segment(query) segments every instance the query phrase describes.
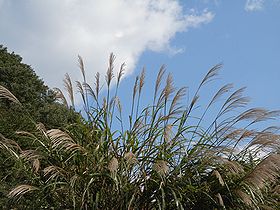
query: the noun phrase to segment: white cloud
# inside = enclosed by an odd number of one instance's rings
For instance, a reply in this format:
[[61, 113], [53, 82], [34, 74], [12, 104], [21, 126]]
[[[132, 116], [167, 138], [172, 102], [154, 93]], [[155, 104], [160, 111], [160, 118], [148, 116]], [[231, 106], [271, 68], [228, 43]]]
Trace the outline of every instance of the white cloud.
[[36, 71], [51, 87], [56, 86], [62, 87], [62, 80], [66, 71], [70, 74], [74, 80], [78, 80], [80, 73], [77, 66], [77, 55], [79, 54], [84, 58], [87, 75], [88, 78], [94, 78], [94, 74], [98, 71], [102, 73], [106, 72], [108, 56], [112, 52], [117, 55], [116, 66], [117, 68], [121, 62], [126, 62], [127, 69], [127, 73], [131, 73], [136, 65], [140, 55], [146, 50], [150, 50], [158, 52], [166, 51], [172, 53], [180, 52], [180, 49], [174, 49], [170, 46], [170, 42], [177, 32], [187, 31], [189, 29], [211, 21], [214, 17], [213, 13], [206, 10], [199, 13], [192, 11], [187, 14], [183, 12], [183, 9], [178, 0], [148, 0], [144, 1], [128, 0], [86, 0], [82, 1], [76, 0], [27, 0], [23, 1], [9, 0], [0, 0], [1, 5], [0, 10], [0, 42], [24, 57], [24, 62], [31, 64]]
[[245, 6], [245, 10], [248, 11], [258, 11], [263, 9], [264, 4], [264, 0], [247, 0]]

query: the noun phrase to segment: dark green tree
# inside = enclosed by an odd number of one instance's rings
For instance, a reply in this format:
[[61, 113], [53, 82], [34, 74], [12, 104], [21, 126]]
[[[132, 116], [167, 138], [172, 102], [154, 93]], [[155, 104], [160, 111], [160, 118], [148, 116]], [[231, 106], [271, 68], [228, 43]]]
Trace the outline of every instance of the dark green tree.
[[[22, 106], [11, 103], [4, 99], [0, 101], [0, 138], [4, 136], [9, 139], [13, 139], [24, 148], [32, 146], [32, 142], [16, 135], [16, 131], [33, 131], [37, 123], [43, 123], [46, 128], [61, 128], [73, 123], [79, 119], [79, 114], [67, 108], [61, 104], [55, 101], [55, 93], [50, 89], [44, 83], [36, 74], [30, 66], [22, 62], [22, 57], [16, 54], [8, 52], [7, 48], [0, 45], [0, 85], [5, 87], [11, 91], [21, 102]], [[22, 179], [22, 172], [15, 173], [17, 166], [15, 161], [9, 158], [9, 154], [1, 152], [0, 155], [0, 205], [5, 209], [3, 206], [7, 201], [5, 197], [3, 196], [10, 187], [18, 182]]]
[[25, 130], [35, 125], [32, 123], [28, 123], [29, 119], [26, 117], [26, 113], [29, 113], [31, 118], [37, 122], [43, 123], [46, 127], [51, 128], [64, 126], [67, 124], [74, 122], [77, 115], [72, 111], [67, 109], [62, 105], [56, 102], [55, 101], [55, 95], [53, 91], [48, 88], [29, 65], [22, 63], [22, 59], [18, 54], [8, 52], [7, 48], [0, 45], [0, 84], [10, 90], [19, 100], [24, 107], [12, 106], [5, 101], [0, 101], [0, 131], [4, 136], [9, 137], [13, 135], [14, 131], [23, 129]]

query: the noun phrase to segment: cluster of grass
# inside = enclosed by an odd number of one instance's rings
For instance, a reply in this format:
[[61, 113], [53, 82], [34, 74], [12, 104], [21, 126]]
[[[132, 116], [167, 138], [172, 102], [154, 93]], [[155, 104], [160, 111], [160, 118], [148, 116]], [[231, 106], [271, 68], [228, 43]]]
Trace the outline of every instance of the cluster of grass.
[[[262, 128], [257, 123], [277, 118], [280, 112], [257, 108], [246, 109], [248, 98], [243, 96], [243, 88], [234, 90], [231, 84], [224, 85], [215, 93], [200, 116], [193, 116], [193, 111], [198, 105], [199, 93], [205, 84], [216, 77], [221, 65], [217, 65], [210, 69], [199, 85], [190, 103], [185, 105], [181, 103], [186, 93], [186, 88], [175, 89], [171, 74], [165, 75], [165, 67], [161, 67], [157, 76], [151, 105], [144, 107], [140, 106], [141, 97], [145, 81], [145, 70], [136, 78], [132, 93], [132, 101], [127, 125], [123, 119], [124, 115], [122, 105], [118, 95], [119, 86], [124, 70], [124, 64], [114, 76], [114, 55], [110, 55], [108, 71], [105, 76], [106, 93], [101, 92], [100, 75], [96, 74], [94, 88], [87, 83], [83, 61], [79, 56], [80, 67], [84, 80], [75, 82], [78, 92], [82, 98], [85, 113], [83, 118], [65, 128], [47, 130], [42, 123], [33, 122], [37, 129], [32, 132], [16, 131], [17, 135], [29, 142], [29, 147], [23, 148], [17, 142], [0, 135], [0, 151], [8, 153], [15, 164], [10, 176], [18, 177], [19, 183], [6, 193], [10, 201], [5, 204], [5, 208], [34, 209], [196, 209], [279, 209], [279, 175], [280, 163], [278, 127], [273, 126]], [[69, 104], [61, 89], [56, 89], [58, 99], [70, 109], [75, 109], [74, 96], [75, 89], [70, 78], [67, 74], [64, 83], [70, 100]], [[0, 97], [7, 99], [16, 104], [21, 104], [12, 93], [0, 85]], [[207, 119], [207, 114], [212, 106], [219, 104], [215, 102], [223, 100], [221, 107], [216, 107], [217, 113], [213, 120]], [[129, 108], [125, 105], [126, 113]]]

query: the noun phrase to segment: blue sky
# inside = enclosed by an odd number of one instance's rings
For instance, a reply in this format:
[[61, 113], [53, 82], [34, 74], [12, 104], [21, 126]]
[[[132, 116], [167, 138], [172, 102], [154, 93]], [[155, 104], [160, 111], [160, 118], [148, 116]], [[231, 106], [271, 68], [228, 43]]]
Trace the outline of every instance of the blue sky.
[[198, 84], [209, 68], [218, 63], [222, 62], [224, 66], [220, 72], [219, 81], [215, 82], [218, 85], [208, 85], [207, 88], [217, 88], [223, 83], [233, 83], [236, 88], [247, 86], [245, 94], [250, 97], [252, 106], [263, 107], [271, 109], [280, 109], [280, 95], [279, 97], [280, 86], [280, 2], [272, 1], [265, 1], [261, 9], [254, 11], [246, 11], [244, 8], [244, 1], [209, 1], [205, 3], [197, 1], [184, 1], [183, 5], [185, 9], [192, 8], [202, 8], [207, 7], [209, 11], [213, 11], [215, 15], [214, 19], [210, 23], [184, 33], [180, 33], [172, 40], [171, 45], [185, 48], [184, 52], [173, 56], [149, 52], [144, 53], [139, 62], [138, 69], [143, 65], [147, 66], [148, 71], [152, 69], [157, 68], [163, 63], [167, 65], [167, 69], [174, 75], [175, 84], [178, 86], [188, 86], [193, 92]]
[[[76, 0], [47, 1], [35, 0], [18, 1], [14, 0], [0, 0], [0, 43], [19, 54], [23, 57], [25, 62], [31, 65], [34, 69], [51, 87], [56, 86], [61, 87], [63, 76], [67, 71], [75, 79], [79, 79], [79, 72], [77, 68], [77, 55], [79, 54], [84, 58], [89, 78], [93, 78], [96, 71], [105, 72], [109, 53], [113, 51], [117, 57], [116, 68], [122, 62], [127, 62], [127, 74], [122, 85], [125, 90], [132, 87], [135, 75], [145, 66], [147, 75], [146, 84], [146, 90], [150, 90], [153, 86], [158, 69], [164, 63], [167, 67], [167, 71], [173, 74], [176, 87], [188, 86], [191, 94], [210, 67], [221, 62], [225, 65], [220, 73], [220, 80], [214, 85], [208, 85], [204, 93], [206, 97], [209, 90], [213, 91], [223, 83], [233, 83], [237, 88], [247, 86], [246, 94], [251, 97], [253, 106], [264, 107], [271, 109], [279, 109], [280, 98], [278, 93], [280, 89], [280, 0], [237, 0], [233, 1], [211, 0], [166, 0], [156, 1], [152, 0], [142, 1], [119, 0], [113, 1], [88, 0], [81, 3]], [[128, 100], [128, 95], [123, 93], [124, 100]]]

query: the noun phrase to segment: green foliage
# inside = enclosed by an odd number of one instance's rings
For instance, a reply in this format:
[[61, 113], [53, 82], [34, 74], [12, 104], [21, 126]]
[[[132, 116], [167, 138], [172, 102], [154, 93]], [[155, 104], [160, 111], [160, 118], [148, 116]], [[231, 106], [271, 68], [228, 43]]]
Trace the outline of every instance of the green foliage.
[[7, 49], [0, 45], [0, 85], [8, 89], [16, 96], [23, 106], [24, 108], [12, 105], [12, 106], [6, 101], [0, 101], [0, 132], [6, 136], [12, 136], [15, 130], [34, 130], [33, 124], [29, 123], [30, 119], [44, 123], [48, 128], [65, 126], [68, 123], [75, 121], [75, 116], [74, 112], [68, 110], [61, 105], [55, 102], [55, 95], [53, 91], [49, 89], [35, 73], [29, 65], [22, 63], [22, 58], [18, 55], [8, 52]]
[[[0, 100], [0, 135], [3, 135], [7, 138], [15, 140], [20, 144], [22, 148], [28, 148], [32, 146], [32, 142], [16, 135], [15, 132], [19, 130], [31, 131], [35, 129], [35, 122], [41, 122], [45, 124], [47, 128], [59, 128], [78, 120], [79, 116], [73, 110], [69, 110], [59, 103], [55, 102], [55, 93], [49, 89], [35, 73], [30, 66], [22, 63], [22, 58], [18, 55], [8, 52], [7, 49], [0, 45], [0, 84], [3, 88], [0, 90], [1, 94], [5, 94], [6, 88], [8, 88], [16, 97], [20, 102], [14, 99], [12, 104], [6, 99]], [[1, 183], [0, 194], [1, 199], [5, 201], [5, 196], [1, 196], [4, 193], [14, 185], [21, 182], [20, 173], [15, 173], [15, 167], [17, 167], [17, 159], [11, 159], [7, 153], [0, 153], [0, 177]], [[11, 93], [9, 93], [4, 96], [10, 99]]]
[[[215, 93], [206, 107], [199, 116], [195, 115], [200, 91], [207, 82], [215, 78], [221, 65], [214, 66], [203, 79], [189, 104], [185, 106], [180, 103], [186, 92], [185, 88], [175, 90], [171, 75], [165, 76], [165, 69], [161, 68], [157, 77], [152, 104], [141, 108], [140, 100], [144, 85], [145, 71], [136, 79], [132, 94], [132, 102], [128, 126], [123, 119], [124, 114], [120, 100], [117, 95], [124, 65], [116, 75], [115, 91], [111, 86], [114, 77], [113, 70], [114, 55], [111, 55], [105, 81], [107, 91], [104, 96], [100, 90], [99, 73], [96, 77], [95, 87], [87, 85], [83, 60], [79, 57], [83, 80], [76, 85], [84, 103], [86, 118], [59, 129], [47, 129], [40, 123], [35, 125], [31, 132], [18, 131], [17, 135], [31, 143], [28, 148], [23, 148], [14, 141], [1, 136], [0, 147], [2, 152], [10, 155], [17, 167], [11, 171], [11, 176], [17, 176], [21, 182], [5, 194], [11, 199], [4, 204], [5, 208], [34, 209], [207, 209], [262, 209], [275, 208], [279, 203], [277, 196], [265, 199], [277, 189], [278, 184], [280, 164], [278, 128], [273, 126], [263, 129], [258, 129], [257, 123], [278, 117], [279, 112], [257, 108], [245, 109], [248, 99], [242, 95], [244, 89], [233, 90], [231, 85], [225, 85]], [[71, 100], [71, 107], [75, 106], [71, 79], [67, 76], [64, 82]], [[219, 104], [213, 121], [207, 114], [212, 106]], [[1, 95], [10, 100], [14, 98], [3, 90]], [[60, 98], [67, 104], [61, 90], [57, 89]], [[222, 104], [216, 103], [222, 99]], [[273, 190], [269, 189], [273, 185]]]

